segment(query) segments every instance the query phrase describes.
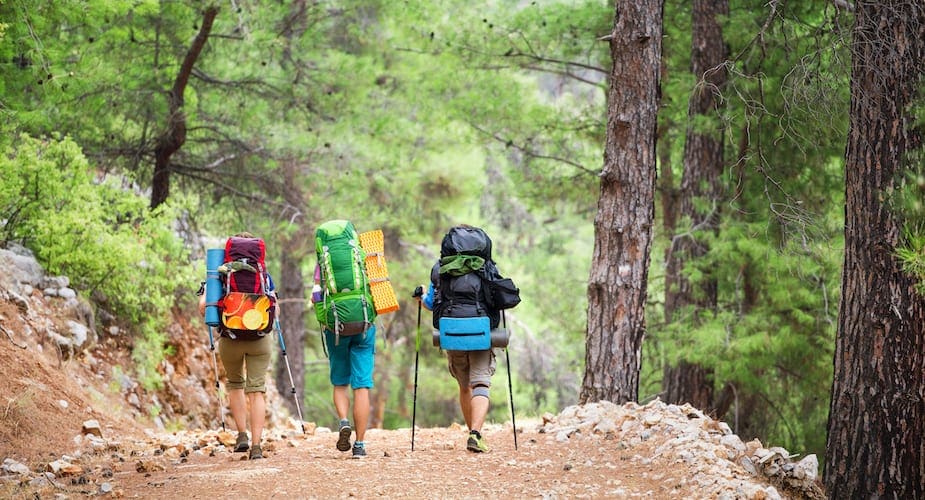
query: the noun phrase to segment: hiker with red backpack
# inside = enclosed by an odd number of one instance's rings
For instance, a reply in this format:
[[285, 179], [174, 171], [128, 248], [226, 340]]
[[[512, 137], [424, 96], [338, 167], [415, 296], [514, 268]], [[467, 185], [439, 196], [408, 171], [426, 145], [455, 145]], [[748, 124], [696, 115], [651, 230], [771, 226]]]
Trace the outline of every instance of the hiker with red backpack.
[[[502, 311], [519, 303], [519, 291], [509, 279], [503, 279], [491, 257], [491, 240], [482, 229], [464, 224], [450, 228], [442, 240], [440, 258], [431, 270], [430, 286], [417, 288], [413, 295], [424, 307], [433, 312], [433, 325], [440, 333], [441, 348], [446, 352], [449, 372], [457, 382], [459, 389], [459, 404], [468, 430], [467, 449], [475, 454], [491, 451], [481, 433], [490, 405], [489, 393], [496, 366], [492, 333], [498, 329]], [[495, 294], [500, 282], [509, 282], [511, 288]], [[506, 347], [506, 339], [500, 347]], [[460, 334], [453, 338], [450, 333]]]
[[[265, 266], [265, 242], [248, 232], [241, 232], [228, 239], [224, 251], [224, 262], [216, 269], [221, 278], [221, 292], [213, 292], [221, 299], [207, 304], [208, 289], [200, 298], [199, 308], [210, 327], [217, 326], [220, 333], [218, 352], [227, 377], [226, 387], [228, 392], [230, 411], [237, 430], [234, 452], [249, 452], [249, 459], [263, 459], [261, 442], [266, 410], [266, 377], [273, 347], [272, 333], [278, 312], [275, 286]], [[210, 306], [221, 314], [215, 326], [207, 311]], [[249, 420], [251, 436], [250, 443], [246, 431]]]

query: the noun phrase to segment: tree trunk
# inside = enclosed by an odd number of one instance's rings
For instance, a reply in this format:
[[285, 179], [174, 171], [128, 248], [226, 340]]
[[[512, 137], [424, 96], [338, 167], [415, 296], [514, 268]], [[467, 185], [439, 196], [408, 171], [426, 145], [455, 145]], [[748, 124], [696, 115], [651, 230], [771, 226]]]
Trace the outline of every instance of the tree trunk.
[[195, 63], [199, 56], [210, 34], [214, 20], [219, 10], [217, 6], [210, 6], [203, 13], [202, 24], [187, 53], [181, 65], [172, 87], [168, 92], [168, 116], [165, 130], [158, 139], [155, 149], [155, 166], [152, 178], [152, 188], [150, 204], [151, 209], [158, 207], [166, 201], [169, 195], [169, 190], [172, 155], [182, 147], [186, 139], [186, 118], [183, 110], [184, 102], [184, 93]]
[[[301, 268], [302, 257], [305, 253], [303, 231], [299, 229], [299, 233], [283, 242], [281, 261], [281, 277], [279, 281], [280, 305], [280, 325], [287, 352], [287, 360], [277, 363], [275, 373], [275, 382], [286, 406], [292, 415], [298, 415], [294, 399], [298, 398], [300, 407], [304, 400], [305, 356], [305, 288]], [[292, 382], [288, 377], [291, 368]]]
[[916, 129], [915, 102], [925, 76], [925, 3], [857, 1], [853, 31], [850, 124], [846, 154], [845, 255], [826, 450], [825, 484], [830, 498], [925, 498], [925, 299], [915, 291], [916, 279], [904, 272], [895, 250], [903, 244], [903, 220], [890, 199], [908, 171], [922, 167], [909, 162], [922, 148], [921, 129]]
[[620, 403], [637, 399], [641, 349], [646, 327], [644, 313], [654, 213], [654, 198], [656, 175], [656, 131], [663, 18], [663, 0], [616, 1], [614, 29], [609, 42], [613, 64], [608, 95], [608, 120], [598, 208], [595, 220], [595, 242], [588, 288], [588, 319], [584, 378], [579, 396], [580, 403], [604, 400]]
[[[694, 0], [692, 8], [692, 37], [691, 60], [692, 71], [697, 78], [697, 85], [690, 99], [685, 143], [680, 201], [682, 219], [689, 222], [683, 233], [674, 235], [667, 258], [665, 313], [667, 322], [680, 321], [693, 327], [699, 325], [701, 315], [715, 313], [717, 298], [716, 280], [708, 277], [695, 288], [683, 273], [686, 264], [707, 254], [709, 248], [697, 237], [704, 232], [717, 230], [721, 191], [721, 179], [724, 163], [722, 135], [723, 126], [716, 111], [720, 104], [717, 99], [725, 86], [727, 76], [724, 65], [728, 53], [717, 17], [728, 15], [728, 0]], [[678, 366], [666, 366], [663, 381], [665, 402], [677, 404], [686, 403], [709, 412], [713, 409], [713, 387], [712, 370], [681, 360]], [[695, 126], [705, 117], [709, 117], [708, 126]], [[681, 318], [677, 316], [688, 309], [692, 315]]]
[[[284, 162], [281, 167], [284, 184], [282, 196], [286, 203], [287, 209], [293, 211], [290, 218], [294, 232], [280, 234], [279, 241], [282, 252], [281, 256], [280, 297], [280, 323], [288, 354], [288, 366], [284, 363], [277, 363], [275, 374], [275, 380], [280, 392], [285, 388], [293, 389], [301, 406], [304, 399], [305, 357], [305, 340], [306, 336], [305, 317], [305, 309], [312, 311], [310, 301], [306, 301], [305, 280], [302, 272], [304, 257], [313, 255], [311, 243], [312, 228], [304, 223], [304, 215], [305, 197], [300, 187], [299, 166], [294, 162]], [[295, 397], [285, 397], [284, 401], [292, 415], [296, 415]], [[291, 368], [292, 382], [288, 379]]]

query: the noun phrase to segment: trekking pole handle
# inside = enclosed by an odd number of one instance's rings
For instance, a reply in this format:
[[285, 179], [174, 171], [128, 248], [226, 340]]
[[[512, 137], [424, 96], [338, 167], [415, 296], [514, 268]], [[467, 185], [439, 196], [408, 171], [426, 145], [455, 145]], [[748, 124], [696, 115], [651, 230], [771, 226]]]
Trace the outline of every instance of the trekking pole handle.
[[414, 289], [412, 296], [413, 298], [417, 298], [422, 297], [424, 293], [423, 287], [424, 286], [420, 285]]

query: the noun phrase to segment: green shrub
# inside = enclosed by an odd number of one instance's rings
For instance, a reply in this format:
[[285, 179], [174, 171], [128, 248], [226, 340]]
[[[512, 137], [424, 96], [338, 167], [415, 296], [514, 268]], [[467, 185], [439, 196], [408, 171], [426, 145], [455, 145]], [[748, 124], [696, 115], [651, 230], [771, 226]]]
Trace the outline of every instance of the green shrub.
[[69, 139], [38, 139], [22, 136], [14, 140], [0, 160], [0, 169], [4, 174], [4, 182], [0, 184], [0, 218], [3, 222], [3, 241], [16, 241], [31, 249], [49, 274], [68, 276], [73, 287], [113, 314], [137, 327], [134, 358], [143, 386], [154, 387], [160, 383], [156, 368], [162, 358], [170, 309], [180, 288], [195, 281], [189, 257], [181, 241], [172, 231], [172, 215], [169, 209], [148, 210], [146, 199], [134, 192], [124, 189], [112, 178], [97, 179], [78, 145]]

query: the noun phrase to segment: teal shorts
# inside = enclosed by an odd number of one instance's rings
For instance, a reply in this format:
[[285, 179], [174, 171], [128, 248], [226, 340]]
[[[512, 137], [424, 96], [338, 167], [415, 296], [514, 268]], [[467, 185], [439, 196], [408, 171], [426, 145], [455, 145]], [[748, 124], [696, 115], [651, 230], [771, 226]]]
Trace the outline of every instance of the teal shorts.
[[339, 337], [338, 345], [335, 345], [335, 335], [326, 329], [324, 333], [329, 356], [330, 382], [335, 386], [350, 386], [354, 389], [367, 388], [374, 388], [373, 380], [376, 328], [372, 325], [365, 333], [356, 335]]

